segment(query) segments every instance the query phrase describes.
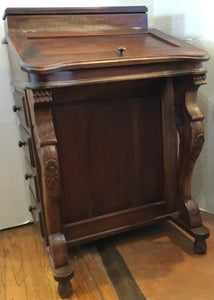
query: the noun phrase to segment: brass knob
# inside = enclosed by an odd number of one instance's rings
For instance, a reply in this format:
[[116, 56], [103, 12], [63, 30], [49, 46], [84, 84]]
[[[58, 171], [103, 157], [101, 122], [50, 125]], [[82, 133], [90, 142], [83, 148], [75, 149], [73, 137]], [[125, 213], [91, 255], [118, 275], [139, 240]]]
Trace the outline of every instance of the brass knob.
[[25, 179], [26, 180], [27, 180], [33, 177], [33, 175], [29, 174], [26, 173], [24, 177]]
[[14, 105], [12, 109], [13, 109], [13, 112], [16, 112], [20, 110], [20, 108]]
[[26, 145], [26, 142], [22, 142], [21, 140], [18, 141], [18, 145], [21, 149], [22, 146]]
[[118, 47], [118, 49], [119, 51], [121, 56], [124, 55], [124, 50], [125, 52], [126, 48], [122, 46]]

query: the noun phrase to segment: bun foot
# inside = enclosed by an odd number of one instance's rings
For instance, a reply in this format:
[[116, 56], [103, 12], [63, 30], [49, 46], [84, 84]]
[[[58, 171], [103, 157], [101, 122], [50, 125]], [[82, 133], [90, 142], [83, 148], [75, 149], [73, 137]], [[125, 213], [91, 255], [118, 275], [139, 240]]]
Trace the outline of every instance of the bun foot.
[[194, 244], [194, 251], [198, 254], [206, 254], [207, 250], [207, 248], [206, 239], [204, 238], [196, 238]]
[[59, 295], [63, 298], [68, 298], [72, 293], [72, 286], [70, 282], [70, 280], [60, 280], [58, 286], [58, 291]]

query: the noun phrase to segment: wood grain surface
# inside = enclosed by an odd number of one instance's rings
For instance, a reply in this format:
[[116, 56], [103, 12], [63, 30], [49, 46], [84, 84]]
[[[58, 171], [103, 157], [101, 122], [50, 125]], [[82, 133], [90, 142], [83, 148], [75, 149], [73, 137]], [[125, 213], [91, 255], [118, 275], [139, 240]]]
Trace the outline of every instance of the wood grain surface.
[[16, 8], [9, 7], [11, 8], [6, 8], [3, 17], [4, 20], [8, 15], [41, 15], [54, 14], [58, 15], [77, 14], [94, 14], [107, 13], [105, 14], [111, 13], [109, 14], [116, 13], [144, 13], [148, 11], [147, 7], [145, 6], [138, 6], [118, 7], [114, 6], [116, 7], [100, 7], [98, 8], [94, 7], [80, 8], [76, 7], [72, 8], [66, 7], [55, 7], [43, 8], [45, 7], [39, 8], [35, 8], [24, 7], [20, 8], [14, 7]]
[[[214, 268], [213, 264], [214, 254], [214, 239], [212, 235], [208, 241], [209, 253], [205, 256], [199, 256], [193, 252], [192, 240], [169, 222], [165, 222], [146, 228], [75, 248], [70, 253], [70, 259], [76, 274], [72, 280], [73, 290], [72, 300], [122, 300], [127, 299], [138, 300], [142, 299], [153, 300], [212, 300], [214, 291], [213, 284]], [[57, 284], [53, 281], [52, 276], [40, 238], [33, 224], [7, 230], [0, 231], [0, 300], [61, 300], [57, 293]], [[204, 224], [210, 227], [211, 231], [214, 230], [214, 214], [202, 213]], [[200, 287], [198, 282], [200, 277]]]
[[[57, 36], [43, 36], [21, 33], [23, 34], [11, 33], [7, 39], [10, 47], [14, 47], [19, 59], [21, 68], [25, 71], [31, 73], [40, 73], [44, 72], [49, 73], [54, 71], [84, 68], [125, 65], [136, 64], [144, 64], [153, 61], [153, 62], [186, 60], [190, 59], [194, 60], [203, 61], [208, 59], [207, 53], [183, 42], [171, 38], [164, 34], [159, 35], [158, 31], [149, 31], [146, 33], [140, 33], [127, 34], [98, 36], [93, 33], [92, 36], [62, 36], [60, 32]], [[123, 56], [120, 56], [117, 48], [121, 45], [127, 48]], [[52, 46], [50, 48], [50, 42]]]

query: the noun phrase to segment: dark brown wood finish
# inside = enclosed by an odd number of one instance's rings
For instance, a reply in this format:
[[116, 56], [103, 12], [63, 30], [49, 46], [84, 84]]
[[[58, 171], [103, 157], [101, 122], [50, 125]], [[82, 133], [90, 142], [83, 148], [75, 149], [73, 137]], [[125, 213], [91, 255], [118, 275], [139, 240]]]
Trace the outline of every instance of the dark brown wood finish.
[[[30, 73], [49, 73], [60, 70], [70, 70], [82, 68], [107, 67], [121, 65], [145, 64], [151, 62], [172, 61], [181, 60], [185, 61], [188, 56], [192, 56], [192, 60], [198, 61], [207, 60], [208, 56], [201, 50], [195, 51], [194, 56], [192, 54], [196, 47], [174, 40], [169, 40], [166, 34], [163, 39], [156, 30], [155, 34], [152, 32], [137, 32], [132, 28], [132, 34], [121, 34], [121, 33], [105, 35], [83, 35], [78, 37], [70, 35], [59, 37], [59, 32], [56, 36], [44, 35], [35, 35], [27, 33], [18, 33], [12, 32], [7, 38], [8, 43], [14, 45], [20, 59], [20, 63], [23, 70]], [[117, 47], [121, 45], [126, 46], [125, 55], [120, 55]], [[61, 53], [60, 58], [56, 53]], [[52, 47], [49, 46], [51, 42]]]
[[[55, 279], [59, 282], [59, 294], [65, 298], [73, 291], [69, 280], [73, 275], [73, 270], [69, 263], [67, 248], [170, 218], [195, 238], [194, 250], [201, 254], [206, 252], [206, 239], [209, 235], [209, 230], [203, 226], [197, 204], [191, 197], [191, 178], [194, 165], [203, 145], [204, 138], [202, 121], [203, 117], [196, 104], [197, 88], [205, 82], [205, 71], [201, 63], [209, 58], [206, 52], [173, 38], [156, 30], [149, 30], [147, 26], [147, 9], [143, 7], [108, 8], [44, 9], [33, 8], [7, 9], [5, 13], [5, 30], [13, 81], [15, 102], [14, 111], [19, 116], [21, 137], [18, 145], [25, 150], [26, 162], [26, 178], [29, 183], [31, 203], [30, 210], [37, 224], [40, 223], [47, 248], [47, 252]], [[179, 153], [177, 153], [177, 131], [180, 137]]]
[[[139, 84], [125, 86], [120, 84], [94, 87], [97, 93], [90, 102], [78, 104], [58, 104], [53, 107], [56, 132], [58, 139], [60, 164], [62, 169], [62, 178], [64, 194], [62, 204], [62, 214], [66, 223], [80, 220], [140, 205], [163, 200], [162, 189], [162, 161], [160, 100], [156, 95], [143, 98], [143, 90]], [[150, 154], [154, 160], [147, 159]], [[69, 94], [73, 93], [71, 88]]]
[[134, 6], [122, 7], [118, 7], [114, 6], [116, 7], [101, 7], [95, 8], [97, 7], [77, 8], [70, 8], [66, 7], [62, 8], [58, 7], [40, 8], [7, 8], [4, 13], [3, 18], [4, 20], [7, 16], [12, 15], [70, 15], [75, 14], [79, 15], [84, 14], [102, 14], [100, 13], [111, 14], [118, 13], [122, 14], [127, 13], [131, 14], [134, 13], [146, 13], [148, 10], [146, 6]]

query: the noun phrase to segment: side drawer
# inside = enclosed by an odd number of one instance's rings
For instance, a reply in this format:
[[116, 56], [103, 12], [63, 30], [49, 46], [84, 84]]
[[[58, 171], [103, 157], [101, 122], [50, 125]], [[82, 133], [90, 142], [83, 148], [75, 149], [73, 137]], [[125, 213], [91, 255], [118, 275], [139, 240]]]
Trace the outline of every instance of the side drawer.
[[39, 209], [38, 204], [32, 191], [30, 187], [29, 187], [30, 203], [30, 204], [29, 208], [28, 208], [32, 215], [34, 223], [36, 224], [39, 223]]
[[25, 95], [17, 91], [14, 92], [14, 97], [15, 105], [13, 107], [13, 111], [16, 112], [18, 117], [19, 117], [21, 124], [25, 127], [29, 128], [29, 123], [27, 111], [26, 106], [26, 102]]
[[39, 188], [36, 173], [34, 168], [30, 167], [30, 166], [27, 160], [25, 160], [26, 167], [25, 180], [28, 181], [29, 185], [29, 186], [31, 190], [34, 195], [34, 198], [38, 201], [36, 202], [40, 202], [39, 192]]
[[44, 237], [44, 228], [42, 214], [41, 210], [40, 205], [36, 200], [32, 191], [30, 187], [29, 189], [30, 201], [30, 206], [28, 208], [32, 216], [34, 224], [35, 224], [37, 228], [40, 232], [43, 237]]
[[20, 140], [18, 142], [18, 146], [22, 148], [23, 148], [27, 160], [31, 166], [35, 167], [35, 163], [33, 153], [32, 142], [31, 138], [22, 126], [22, 125], [19, 126], [20, 136]]

